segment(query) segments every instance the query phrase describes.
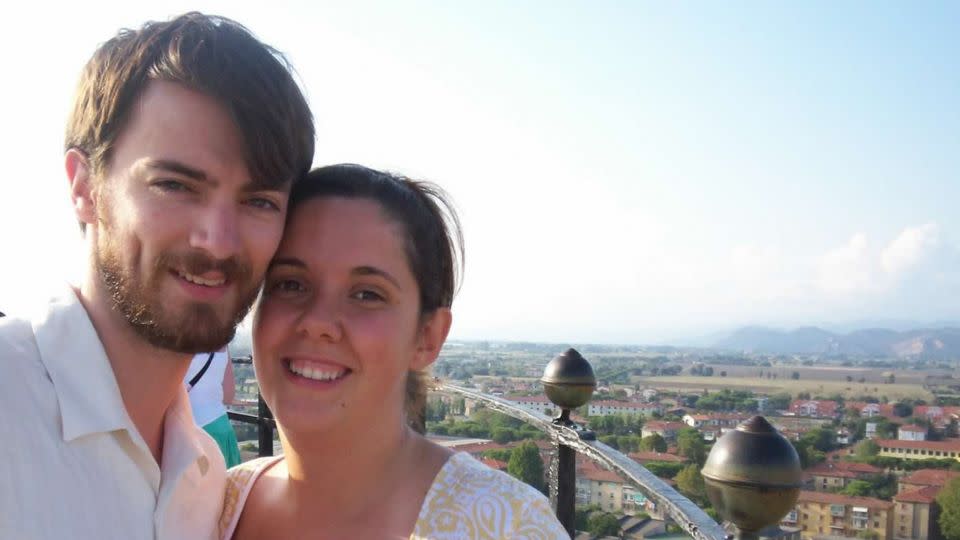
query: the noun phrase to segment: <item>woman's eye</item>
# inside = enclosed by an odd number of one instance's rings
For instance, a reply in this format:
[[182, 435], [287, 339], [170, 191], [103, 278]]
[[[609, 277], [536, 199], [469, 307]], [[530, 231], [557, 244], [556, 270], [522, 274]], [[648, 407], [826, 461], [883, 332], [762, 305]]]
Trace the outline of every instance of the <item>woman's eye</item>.
[[291, 279], [283, 279], [272, 282], [268, 288], [268, 292], [282, 292], [280, 293], [299, 292], [306, 290], [299, 281]]
[[380, 294], [374, 291], [364, 289], [366, 290], [359, 290], [355, 292], [351, 295], [353, 299], [359, 300], [365, 302], [381, 302], [386, 299]]

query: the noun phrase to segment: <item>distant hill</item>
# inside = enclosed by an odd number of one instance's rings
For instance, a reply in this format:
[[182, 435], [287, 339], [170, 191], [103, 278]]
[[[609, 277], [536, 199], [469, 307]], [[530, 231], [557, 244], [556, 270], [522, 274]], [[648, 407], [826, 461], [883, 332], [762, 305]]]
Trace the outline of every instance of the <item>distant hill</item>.
[[899, 331], [880, 328], [863, 329], [844, 334], [832, 333], [817, 327], [804, 327], [791, 330], [781, 330], [753, 326], [739, 329], [714, 344], [715, 348], [771, 354], [810, 354], [868, 356], [878, 356], [935, 360], [946, 360], [960, 358], [960, 328], [951, 327], [935, 329], [922, 329]]

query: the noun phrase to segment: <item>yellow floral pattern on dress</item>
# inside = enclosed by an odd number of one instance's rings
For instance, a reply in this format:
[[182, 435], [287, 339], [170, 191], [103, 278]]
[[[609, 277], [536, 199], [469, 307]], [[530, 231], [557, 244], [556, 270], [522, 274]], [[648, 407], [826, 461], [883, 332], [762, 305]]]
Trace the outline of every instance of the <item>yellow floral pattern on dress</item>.
[[[532, 487], [504, 473], [490, 468], [465, 453], [457, 453], [450, 457], [436, 477], [422, 505], [411, 540], [553, 540], [570, 538], [554, 515], [546, 498]], [[255, 459], [229, 470], [224, 507], [220, 522], [220, 539], [227, 540], [231, 538], [239, 520], [239, 515], [256, 478], [280, 457]]]
[[462, 452], [452, 456], [438, 474], [425, 498], [411, 540], [488, 540], [503, 539], [546, 540], [565, 539], [569, 537], [554, 515], [546, 498], [532, 487], [502, 472], [490, 468]]

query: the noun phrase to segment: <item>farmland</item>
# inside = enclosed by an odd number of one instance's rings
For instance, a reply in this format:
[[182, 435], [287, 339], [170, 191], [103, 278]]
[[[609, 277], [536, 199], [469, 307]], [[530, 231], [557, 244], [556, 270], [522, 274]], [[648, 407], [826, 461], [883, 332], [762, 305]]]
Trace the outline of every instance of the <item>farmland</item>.
[[800, 393], [809, 393], [812, 397], [819, 396], [827, 397], [839, 394], [848, 399], [870, 396], [880, 399], [885, 397], [890, 400], [913, 399], [933, 400], [933, 395], [920, 384], [907, 382], [890, 384], [878, 382], [858, 383], [855, 378], [853, 382], [847, 382], [844, 375], [835, 376], [829, 380], [801, 379], [795, 380], [788, 377], [767, 378], [753, 377], [681, 376], [631, 377], [632, 382], [641, 386], [674, 391], [720, 390], [725, 388], [747, 390], [757, 393], [768, 394], [786, 392], [794, 396]]

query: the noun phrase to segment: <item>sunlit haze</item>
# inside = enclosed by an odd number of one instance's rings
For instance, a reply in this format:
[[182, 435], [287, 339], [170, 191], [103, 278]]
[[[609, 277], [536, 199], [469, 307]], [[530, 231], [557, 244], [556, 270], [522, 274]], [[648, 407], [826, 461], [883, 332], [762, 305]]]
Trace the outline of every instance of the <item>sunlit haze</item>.
[[84, 255], [63, 172], [63, 130], [77, 75], [97, 45], [121, 29], [193, 9], [233, 17], [289, 56], [306, 90], [319, 128], [315, 165], [351, 161], [437, 182], [450, 192], [462, 216], [467, 252], [465, 280], [454, 308], [453, 338], [606, 343], [672, 343], [744, 326], [931, 324], [960, 320], [960, 138], [960, 4], [947, 2], [743, 3], [695, 2], [168, 2], [82, 2], [55, 7], [32, 1], [5, 8], [3, 85], [1, 106], [4, 180], [0, 200], [0, 312], [23, 310], [57, 283], [75, 275]]

